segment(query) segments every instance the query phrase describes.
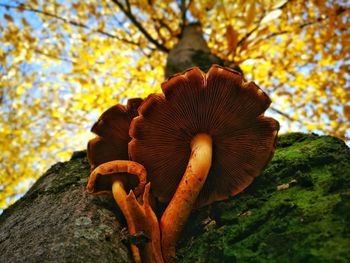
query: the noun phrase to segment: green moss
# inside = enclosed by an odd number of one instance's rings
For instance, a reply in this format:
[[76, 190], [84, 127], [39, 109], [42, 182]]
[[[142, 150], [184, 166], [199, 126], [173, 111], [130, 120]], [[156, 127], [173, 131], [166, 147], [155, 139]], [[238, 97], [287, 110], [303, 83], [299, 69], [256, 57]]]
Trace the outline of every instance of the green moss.
[[[182, 240], [179, 243], [177, 254], [180, 262], [350, 262], [350, 232], [349, 228], [350, 216], [350, 149], [340, 140], [333, 137], [293, 133], [280, 137], [274, 158], [266, 168], [263, 174], [243, 193], [224, 202], [219, 202], [192, 215]], [[207, 228], [207, 221], [214, 222]], [[284, 183], [284, 188], [277, 188]]]

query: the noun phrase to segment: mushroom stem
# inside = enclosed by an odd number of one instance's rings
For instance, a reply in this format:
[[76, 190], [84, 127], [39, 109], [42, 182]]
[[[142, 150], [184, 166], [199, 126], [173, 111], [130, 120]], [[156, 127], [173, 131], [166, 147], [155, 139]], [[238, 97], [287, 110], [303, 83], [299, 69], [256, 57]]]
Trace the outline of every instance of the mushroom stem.
[[[87, 190], [90, 194], [94, 191], [93, 186], [98, 175], [105, 176], [109, 174], [113, 174], [112, 185], [112, 193], [115, 200], [122, 212], [127, 222], [129, 233], [131, 236], [137, 238], [139, 234], [142, 239], [139, 243], [137, 239], [135, 244], [131, 244], [131, 250], [135, 263], [149, 263], [154, 262], [159, 263], [163, 263], [160, 241], [160, 230], [157, 218], [149, 202], [150, 182], [145, 187], [146, 175], [146, 171], [144, 167], [136, 162], [121, 160], [116, 160], [102, 164], [95, 168], [89, 177], [93, 179], [88, 182]], [[143, 192], [142, 200], [138, 201], [133, 191], [131, 189], [128, 195], [125, 190], [124, 180], [120, 176], [114, 175], [118, 173], [127, 173], [137, 175], [139, 179], [139, 185], [134, 189], [136, 193], [140, 194]]]
[[[112, 184], [112, 188], [113, 196], [115, 200], [123, 214], [126, 219], [128, 227], [129, 232], [131, 235], [136, 233], [135, 228], [134, 220], [130, 213], [129, 212], [129, 205], [127, 201], [127, 195], [124, 189], [124, 183], [119, 180], [114, 180]], [[140, 263], [142, 262], [139, 250], [134, 244], [131, 244], [130, 249], [131, 247], [131, 252], [133, 256], [135, 263]]]
[[191, 155], [185, 172], [179, 184], [175, 193], [161, 218], [162, 246], [162, 250], [164, 261], [168, 263], [175, 261], [175, 253], [176, 243], [181, 233], [190, 214], [196, 200], [205, 182], [211, 166], [212, 154], [212, 139], [210, 135], [206, 134], [198, 134], [191, 140]]
[[[158, 220], [149, 202], [150, 182], [145, 186], [145, 190], [143, 196], [143, 204], [141, 205], [137, 200], [133, 192], [131, 190], [127, 197], [127, 202], [129, 202], [129, 211], [133, 217], [138, 219], [133, 221], [133, 225], [129, 229], [130, 233], [138, 233], [143, 234], [146, 239], [144, 244], [141, 243], [139, 247], [141, 255], [142, 262], [149, 263], [164, 263], [162, 256], [160, 238], [160, 230]], [[142, 233], [139, 229], [143, 229]]]

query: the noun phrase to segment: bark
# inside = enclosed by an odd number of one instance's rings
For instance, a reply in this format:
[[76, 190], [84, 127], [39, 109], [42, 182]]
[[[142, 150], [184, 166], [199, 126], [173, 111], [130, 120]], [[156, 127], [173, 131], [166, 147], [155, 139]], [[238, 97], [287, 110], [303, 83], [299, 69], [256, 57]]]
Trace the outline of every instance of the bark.
[[167, 78], [174, 74], [179, 73], [189, 68], [196, 66], [200, 67], [205, 72], [209, 69], [212, 64], [216, 64], [223, 65], [223, 61], [219, 58], [212, 54], [202, 34], [201, 28], [199, 24], [191, 24], [185, 27], [182, 35], [179, 41], [169, 53], [167, 60], [165, 72], [165, 77]]
[[[178, 262], [349, 262], [350, 232], [350, 151], [342, 140], [332, 137], [292, 133], [280, 137], [275, 156], [263, 173], [246, 191], [226, 201], [216, 203], [193, 213], [178, 245]], [[89, 170], [85, 152], [81, 152], [70, 161], [56, 164], [45, 173], [23, 198], [6, 210], [0, 218], [0, 262], [132, 262], [128, 248], [127, 236], [123, 230], [125, 223], [121, 214], [111, 197], [95, 197], [87, 195], [85, 191]]]
[[68, 162], [55, 164], [37, 181], [27, 194], [2, 214], [0, 220], [0, 262], [131, 262], [128, 248], [123, 240], [123, 219], [111, 197], [94, 197], [86, 194], [85, 189], [89, 173], [89, 167], [85, 152], [79, 152]]

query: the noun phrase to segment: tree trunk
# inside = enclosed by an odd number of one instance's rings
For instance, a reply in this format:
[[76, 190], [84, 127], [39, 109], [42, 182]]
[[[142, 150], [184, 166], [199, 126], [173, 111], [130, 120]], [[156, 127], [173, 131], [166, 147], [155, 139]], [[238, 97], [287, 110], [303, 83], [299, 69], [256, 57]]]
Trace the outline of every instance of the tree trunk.
[[55, 164], [36, 182], [26, 195], [5, 211], [0, 219], [0, 262], [131, 262], [128, 247], [123, 240], [123, 219], [112, 198], [106, 197], [94, 197], [86, 194], [85, 189], [89, 174], [89, 167], [85, 152], [79, 152], [68, 162]]
[[[243, 193], [226, 201], [216, 203], [193, 213], [178, 245], [177, 253], [179, 262], [350, 262], [350, 160], [350, 150], [341, 140], [328, 136], [320, 136], [295, 133], [281, 137], [274, 157], [262, 175]], [[128, 239], [123, 230], [126, 224], [112, 197], [96, 197], [85, 194], [85, 188], [89, 174], [89, 167], [85, 152], [77, 152], [69, 162], [55, 164], [39, 179], [26, 195], [3, 213], [0, 218], [0, 262], [133, 262], [128, 249]], [[199, 64], [196, 54], [205, 59], [208, 68], [214, 59], [207, 49], [189, 50], [187, 45], [196, 41], [185, 41], [187, 52], [182, 52], [180, 41], [169, 56], [167, 71], [168, 75]], [[175, 68], [177, 52], [183, 53], [185, 58]]]
[[[350, 150], [341, 140], [328, 136], [320, 136], [294, 133], [280, 137], [274, 158], [264, 171], [245, 192], [226, 201], [216, 203], [193, 213], [188, 223], [178, 247], [178, 262], [349, 262], [350, 232], [350, 166]], [[25, 196], [4, 212], [0, 219], [0, 262], [132, 262], [123, 229], [125, 222], [111, 197], [91, 197], [84, 192], [89, 173], [89, 168], [84, 151], [67, 162], [56, 164], [44, 174]]]
[[213, 55], [210, 50], [204, 38], [203, 37], [201, 28], [199, 24], [195, 23], [189, 25], [184, 28], [182, 35], [179, 41], [169, 53], [168, 56], [165, 71], [165, 77], [167, 78], [173, 75], [181, 72], [187, 69], [192, 67], [197, 66], [203, 71], [207, 72], [212, 64], [216, 64], [223, 65], [223, 61], [219, 58]]

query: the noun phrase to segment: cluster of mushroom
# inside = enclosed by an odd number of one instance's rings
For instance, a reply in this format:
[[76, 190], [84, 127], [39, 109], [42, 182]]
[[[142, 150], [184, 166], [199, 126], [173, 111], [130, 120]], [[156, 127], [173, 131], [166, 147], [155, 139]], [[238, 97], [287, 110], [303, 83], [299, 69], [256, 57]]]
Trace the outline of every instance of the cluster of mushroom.
[[[263, 115], [271, 102], [267, 95], [252, 82], [245, 83], [238, 72], [215, 65], [205, 74], [199, 68], [193, 68], [169, 78], [162, 85], [163, 94], [151, 94], [143, 101], [139, 99], [129, 99], [127, 106], [117, 105], [107, 110], [94, 125], [92, 130], [98, 136], [88, 142], [88, 156], [92, 171], [87, 188], [88, 192], [94, 194], [105, 194], [112, 193], [126, 219], [130, 235], [142, 235], [146, 241], [130, 245], [135, 262], [174, 262], [176, 243], [192, 210], [235, 195], [243, 190], [259, 175], [274, 153], [279, 125], [277, 121]], [[160, 224], [150, 202], [150, 194], [157, 202], [168, 203], [167, 207], [160, 217]]]

